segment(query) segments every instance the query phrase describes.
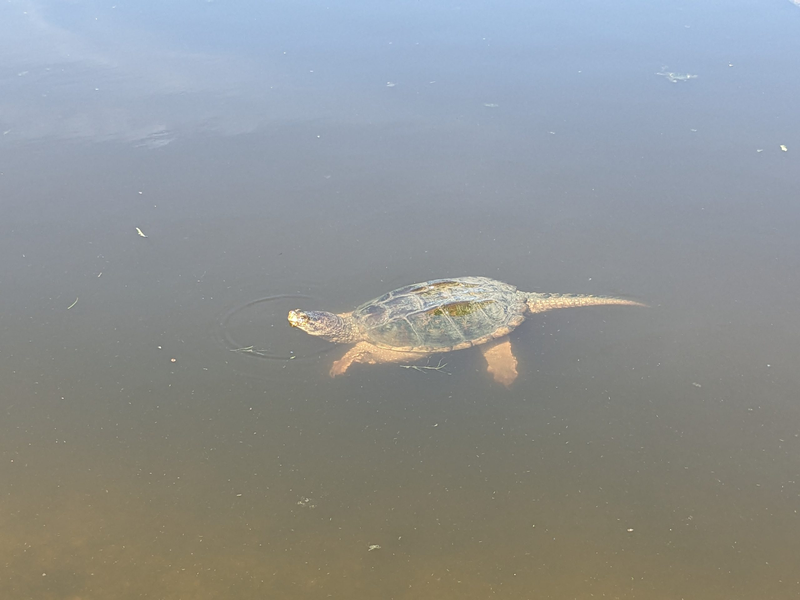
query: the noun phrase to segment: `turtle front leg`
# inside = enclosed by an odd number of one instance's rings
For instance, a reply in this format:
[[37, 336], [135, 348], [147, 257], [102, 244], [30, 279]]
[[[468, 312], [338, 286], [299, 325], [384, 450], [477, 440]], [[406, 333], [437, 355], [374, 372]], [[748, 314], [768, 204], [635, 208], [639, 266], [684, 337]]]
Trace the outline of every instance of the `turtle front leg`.
[[493, 375], [494, 380], [508, 387], [511, 385], [518, 375], [517, 368], [517, 360], [512, 351], [510, 341], [507, 337], [504, 341], [492, 344], [488, 344], [481, 347], [484, 356], [488, 364], [488, 372]]
[[330, 371], [330, 376], [335, 377], [346, 372], [353, 363], [376, 364], [380, 363], [401, 362], [409, 362], [421, 356], [421, 354], [415, 353], [394, 351], [377, 347], [367, 342], [359, 342], [354, 346], [340, 359], [334, 362]]

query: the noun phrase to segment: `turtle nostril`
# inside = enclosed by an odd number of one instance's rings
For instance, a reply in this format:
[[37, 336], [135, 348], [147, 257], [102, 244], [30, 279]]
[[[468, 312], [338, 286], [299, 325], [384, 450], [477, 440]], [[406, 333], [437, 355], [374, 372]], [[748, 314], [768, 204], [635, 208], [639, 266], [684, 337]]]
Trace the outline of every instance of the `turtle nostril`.
[[292, 327], [298, 327], [303, 324], [307, 323], [309, 321], [309, 317], [305, 314], [301, 312], [296, 310], [291, 310], [288, 315], [288, 321]]

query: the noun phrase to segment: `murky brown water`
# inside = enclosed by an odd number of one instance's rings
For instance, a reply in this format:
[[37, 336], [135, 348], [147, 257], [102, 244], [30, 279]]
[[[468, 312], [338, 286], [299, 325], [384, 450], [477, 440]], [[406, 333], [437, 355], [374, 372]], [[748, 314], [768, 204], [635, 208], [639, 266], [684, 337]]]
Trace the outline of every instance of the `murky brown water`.
[[[602, 5], [549, 2], [396, 4], [284, 2], [249, 8], [220, 2], [112, 4], [29, 0], [0, 5], [0, 416], [0, 597], [11, 599], [485, 599], [790, 599], [800, 596], [800, 320], [795, 301], [800, 294], [800, 112], [800, 9], [785, 1]], [[444, 355], [440, 371], [358, 365], [336, 380], [326, 372], [345, 350], [288, 328], [286, 312], [295, 307], [344, 311], [405, 283], [462, 275], [485, 275], [534, 291], [616, 294], [647, 302], [651, 308], [600, 307], [534, 315], [511, 335], [521, 375], [509, 390], [492, 382], [479, 351]]]

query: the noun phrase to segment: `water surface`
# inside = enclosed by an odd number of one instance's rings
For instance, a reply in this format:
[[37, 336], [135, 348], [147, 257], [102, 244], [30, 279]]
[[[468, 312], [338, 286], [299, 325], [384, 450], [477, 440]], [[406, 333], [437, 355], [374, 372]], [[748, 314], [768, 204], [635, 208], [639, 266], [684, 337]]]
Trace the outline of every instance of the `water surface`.
[[[0, 6], [0, 361], [0, 565], [0, 597], [18, 599], [239, 598], [452, 598], [787, 599], [799, 596], [800, 516], [800, 362], [799, 114], [800, 9], [785, 0], [663, 3], [529, 2], [340, 3], [276, 2], [249, 7], [221, 2], [120, 3], [11, 1]], [[285, 313], [295, 307], [346, 311], [402, 284], [464, 274], [494, 277], [531, 291], [613, 294], [647, 302], [651, 308], [598, 307], [536, 315], [511, 334], [521, 375], [509, 390], [492, 382], [479, 352], [470, 349], [420, 363], [440, 371], [357, 365], [341, 379], [328, 378], [329, 365], [346, 350], [289, 329]]]

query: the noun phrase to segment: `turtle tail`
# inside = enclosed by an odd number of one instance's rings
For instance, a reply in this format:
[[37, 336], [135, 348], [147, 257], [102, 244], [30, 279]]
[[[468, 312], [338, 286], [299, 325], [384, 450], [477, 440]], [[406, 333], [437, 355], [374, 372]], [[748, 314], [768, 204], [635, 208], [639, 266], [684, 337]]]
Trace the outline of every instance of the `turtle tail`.
[[573, 294], [538, 293], [535, 292], [526, 294], [526, 303], [531, 313], [539, 313], [554, 309], [602, 305], [617, 305], [638, 306], [643, 307], [647, 305], [636, 301], [615, 297]]

